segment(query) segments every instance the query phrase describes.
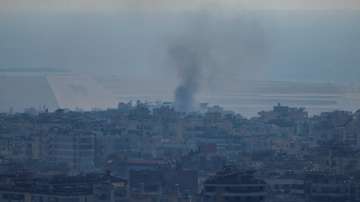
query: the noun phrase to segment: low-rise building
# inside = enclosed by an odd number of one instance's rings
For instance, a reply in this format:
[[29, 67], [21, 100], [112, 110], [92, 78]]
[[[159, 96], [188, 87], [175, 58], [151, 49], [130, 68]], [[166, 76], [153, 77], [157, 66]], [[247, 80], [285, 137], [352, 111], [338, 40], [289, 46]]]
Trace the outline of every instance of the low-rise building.
[[42, 177], [36, 178], [24, 175], [4, 175], [0, 176], [0, 202], [124, 202], [128, 200], [127, 189], [127, 182], [124, 180], [106, 175], [96, 175], [74, 176], [62, 176]]
[[224, 170], [211, 177], [204, 182], [202, 194], [202, 202], [216, 202], [220, 201], [229, 202], [260, 202], [265, 200], [267, 194], [266, 189], [266, 185], [265, 181], [255, 178], [253, 172], [241, 172], [236, 169], [232, 168], [225, 168]]
[[329, 174], [325, 173], [308, 173], [305, 179], [306, 189], [306, 194], [307, 202], [352, 202], [352, 183], [350, 178], [346, 176]]

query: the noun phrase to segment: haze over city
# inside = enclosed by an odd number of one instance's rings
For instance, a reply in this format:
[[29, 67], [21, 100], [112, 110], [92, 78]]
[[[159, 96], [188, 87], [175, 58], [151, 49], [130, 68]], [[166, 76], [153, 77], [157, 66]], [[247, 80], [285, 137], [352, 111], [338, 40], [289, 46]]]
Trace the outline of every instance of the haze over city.
[[354, 0], [88, 0], [0, 0], [0, 202], [360, 202], [360, 35], [360, 0]]
[[[217, 74], [238, 78], [276, 80], [303, 80], [333, 82], [358, 82], [357, 77], [359, 73], [359, 29], [356, 25], [359, 20], [359, 2], [355, 0], [351, 1], [286, 1], [282, 0], [272, 1], [223, 1], [219, 2], [202, 0], [194, 1], [84, 1], [80, 0], [70, 1], [49, 1], [35, 0], [27, 1], [15, 0], [13, 1], [1, 1], [1, 66], [5, 68], [18, 67], [31, 67], [64, 68], [76, 71], [115, 75], [119, 75], [131, 79], [136, 78], [149, 81], [168, 79], [163, 82], [172, 82], [176, 76], [173, 69], [169, 68], [167, 53], [168, 47], [176, 40], [191, 35], [211, 42], [208, 48], [213, 49], [217, 53], [218, 70]], [[246, 64], [248, 56], [255, 57], [259, 67], [255, 69]]]

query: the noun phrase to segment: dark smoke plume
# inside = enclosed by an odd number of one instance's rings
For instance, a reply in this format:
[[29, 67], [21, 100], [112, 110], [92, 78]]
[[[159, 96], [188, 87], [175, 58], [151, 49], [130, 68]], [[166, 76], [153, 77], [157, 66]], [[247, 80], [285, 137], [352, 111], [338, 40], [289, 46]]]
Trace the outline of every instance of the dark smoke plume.
[[202, 69], [201, 70], [202, 64], [202, 56], [200, 52], [194, 47], [187, 45], [176, 45], [170, 48], [169, 53], [175, 64], [180, 79], [180, 83], [175, 92], [175, 110], [182, 112], [189, 112], [193, 110], [193, 106], [195, 95], [199, 89], [201, 73]]
[[262, 26], [254, 20], [245, 17], [241, 18], [219, 18], [203, 15], [190, 22], [188, 27], [184, 29], [180, 36], [176, 38], [175, 42], [170, 44], [168, 52], [171, 60], [176, 68], [180, 81], [175, 91], [175, 110], [182, 112], [190, 112], [194, 110], [195, 99], [200, 90], [204, 90], [204, 87], [212, 88], [217, 87], [227, 82], [228, 79], [248, 79], [250, 75], [252, 77], [260, 71], [265, 61], [267, 49], [263, 30]]

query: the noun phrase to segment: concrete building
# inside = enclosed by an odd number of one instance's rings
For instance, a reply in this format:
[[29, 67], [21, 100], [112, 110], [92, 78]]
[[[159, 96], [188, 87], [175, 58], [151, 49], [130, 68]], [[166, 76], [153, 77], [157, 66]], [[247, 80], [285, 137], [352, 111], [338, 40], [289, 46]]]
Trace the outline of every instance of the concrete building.
[[86, 133], [79, 131], [72, 131], [71, 133], [65, 134], [53, 134], [49, 136], [48, 141], [48, 151], [47, 158], [52, 162], [62, 163], [66, 163], [73, 172], [84, 172], [93, 170], [95, 167], [95, 134], [91, 133]]
[[96, 175], [74, 176], [57, 176], [36, 178], [29, 176], [6, 176], [4, 175], [0, 176], [0, 202], [123, 202], [127, 201], [127, 182], [124, 180], [105, 175]]
[[274, 177], [273, 177], [266, 179], [266, 183], [268, 184], [268, 190], [269, 194], [268, 201], [275, 202], [305, 202], [306, 195], [305, 190], [305, 181], [303, 177], [302, 176], [290, 175], [282, 175]]
[[266, 185], [265, 181], [261, 180], [255, 178], [251, 172], [240, 172], [235, 169], [231, 168], [227, 168], [222, 171], [217, 173], [215, 176], [211, 177], [204, 182], [202, 196], [202, 202], [216, 202], [220, 201], [229, 202], [258, 202], [265, 201], [266, 195]]
[[338, 175], [323, 173], [310, 173], [305, 177], [306, 191], [306, 195], [307, 202], [349, 202], [353, 201], [352, 198], [352, 183], [350, 178], [346, 176]]

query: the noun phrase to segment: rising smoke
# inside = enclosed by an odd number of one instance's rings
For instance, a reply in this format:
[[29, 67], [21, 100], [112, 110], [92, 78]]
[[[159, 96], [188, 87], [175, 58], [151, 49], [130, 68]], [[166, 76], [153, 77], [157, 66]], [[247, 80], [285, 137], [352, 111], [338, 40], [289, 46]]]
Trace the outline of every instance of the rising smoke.
[[174, 93], [175, 99], [175, 110], [187, 113], [195, 110], [196, 98], [204, 84], [210, 86], [216, 86], [220, 83], [226, 83], [226, 77], [230, 78], [232, 75], [236, 79], [244, 79], [253, 72], [260, 72], [259, 66], [263, 66], [267, 49], [264, 34], [261, 26], [254, 21], [248, 19], [236, 20], [216, 18], [205, 16], [201, 16], [191, 23], [189, 30], [186, 30], [184, 36], [179, 37], [169, 48], [168, 53], [176, 69], [179, 81]]
[[177, 69], [180, 80], [179, 86], [175, 89], [175, 110], [182, 112], [189, 112], [193, 110], [194, 105], [195, 95], [198, 91], [200, 86], [200, 81], [202, 73], [202, 67], [203, 55], [198, 51], [196, 47], [189, 45], [182, 44], [180, 45], [176, 45], [170, 48], [169, 53], [175, 63], [176, 69]]
[[[169, 99], [169, 95], [176, 94], [177, 108], [182, 111], [190, 111], [194, 108], [194, 104], [201, 99], [203, 94], [211, 90], [214, 96], [230, 92], [239, 91], [238, 79], [261, 79], [258, 74], [266, 71], [261, 70], [264, 55], [267, 51], [262, 17], [255, 13], [243, 13], [219, 14], [215, 12], [204, 13], [198, 10], [192, 13], [186, 12], [170, 13], [127, 13], [108, 15], [70, 14], [40, 14], [18, 17], [9, 21], [1, 17], [0, 26], [4, 27], [5, 32], [0, 32], [1, 45], [0, 52], [1, 65], [5, 67], [55, 67], [68, 69], [74, 72], [84, 72], [105, 77], [116, 76], [117, 93], [142, 95], [146, 94], [161, 95], [163, 99]], [[109, 82], [114, 82], [112, 77]], [[172, 93], [177, 86], [176, 92]]]

